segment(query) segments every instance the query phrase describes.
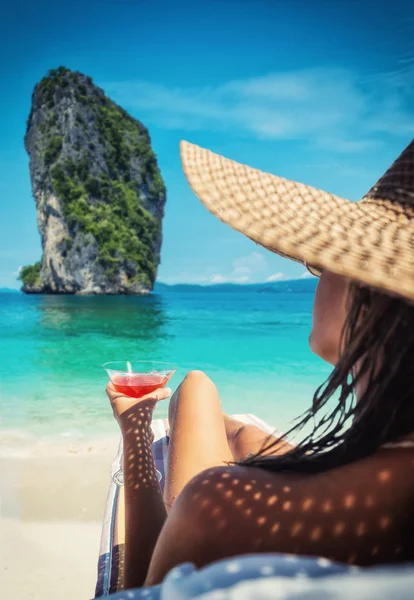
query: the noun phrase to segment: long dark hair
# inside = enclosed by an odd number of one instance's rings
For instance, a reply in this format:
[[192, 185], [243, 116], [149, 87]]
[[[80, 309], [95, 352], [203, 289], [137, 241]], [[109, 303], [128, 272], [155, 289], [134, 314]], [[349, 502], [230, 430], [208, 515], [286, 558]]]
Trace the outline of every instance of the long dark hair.
[[[382, 444], [393, 441], [414, 431], [414, 307], [403, 300], [351, 283], [348, 296], [348, 311], [341, 338], [341, 353], [338, 363], [325, 383], [316, 390], [311, 408], [302, 415], [296, 425], [276, 442], [266, 444], [259, 453], [245, 460], [243, 464], [256, 466], [274, 471], [318, 472], [349, 463], [374, 453]], [[263, 455], [297, 432], [313, 421], [312, 431], [296, 446], [285, 454], [268, 457]], [[359, 382], [364, 382], [364, 392], [356, 403], [355, 389]], [[333, 409], [326, 411], [326, 404], [336, 394], [340, 395]]]

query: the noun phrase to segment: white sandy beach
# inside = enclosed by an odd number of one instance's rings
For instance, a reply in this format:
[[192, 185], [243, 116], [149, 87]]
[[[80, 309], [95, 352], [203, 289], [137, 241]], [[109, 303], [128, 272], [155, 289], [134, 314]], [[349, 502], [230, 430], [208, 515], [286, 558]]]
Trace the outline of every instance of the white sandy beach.
[[2, 597], [19, 599], [66, 600], [78, 600], [93, 598], [102, 519], [110, 479], [109, 472], [111, 463], [116, 454], [118, 440], [116, 436], [103, 440], [68, 441], [64, 442], [34, 441], [18, 444], [8, 436], [0, 434], [0, 495], [1, 505], [0, 528], [0, 560]]

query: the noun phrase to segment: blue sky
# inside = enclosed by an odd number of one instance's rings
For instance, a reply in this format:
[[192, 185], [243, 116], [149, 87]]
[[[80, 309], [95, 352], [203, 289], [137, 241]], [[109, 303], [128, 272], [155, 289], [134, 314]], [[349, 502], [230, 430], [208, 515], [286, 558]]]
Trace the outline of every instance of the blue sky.
[[39, 260], [41, 249], [23, 139], [33, 86], [49, 69], [62, 65], [88, 74], [116, 101], [148, 126], [168, 192], [159, 280], [169, 282], [262, 281], [303, 277], [303, 267], [262, 250], [209, 215], [189, 189], [180, 166], [178, 143], [183, 138], [255, 167], [314, 185], [351, 199], [362, 197], [414, 135], [414, 9], [411, 0], [384, 1], [210, 0], [196, 2], [164, 0], [37, 0], [15, 1], [2, 8], [0, 43], [2, 93], [0, 97], [0, 286], [17, 287], [16, 274], [20, 266]]

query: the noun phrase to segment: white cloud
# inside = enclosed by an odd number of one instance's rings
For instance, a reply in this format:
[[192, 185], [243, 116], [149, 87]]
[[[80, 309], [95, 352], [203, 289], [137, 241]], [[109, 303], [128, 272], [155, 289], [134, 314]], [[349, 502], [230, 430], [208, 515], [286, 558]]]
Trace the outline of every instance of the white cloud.
[[18, 277], [19, 276], [21, 271], [23, 267], [24, 266], [19, 266], [18, 268], [13, 274], [14, 277]]
[[248, 278], [254, 274], [262, 272], [266, 268], [267, 264], [265, 257], [261, 254], [257, 252], [252, 252], [251, 254], [237, 259], [233, 262], [233, 268], [232, 277], [247, 276]]
[[377, 143], [383, 133], [405, 136], [414, 133], [414, 89], [412, 85], [414, 65], [407, 63], [397, 71], [377, 74], [366, 77], [348, 69], [334, 68], [316, 68], [287, 72], [275, 72], [252, 78], [232, 81], [215, 86], [206, 86], [202, 88], [186, 87], [168, 87], [162, 84], [140, 81], [107, 82], [104, 87], [117, 101], [131, 109], [135, 109], [148, 120], [170, 129], [199, 130], [231, 130], [261, 139], [308, 139], [339, 152], [351, 152], [362, 151]]
[[248, 275], [238, 276], [231, 273], [228, 275], [217, 274], [209, 275], [193, 275], [184, 273], [173, 276], [162, 277], [158, 278], [158, 282], [171, 285], [178, 284], [193, 284], [202, 285], [228, 283], [237, 283], [241, 284], [250, 282]]
[[207, 268], [204, 273], [194, 274], [183, 272], [174, 276], [161, 277], [158, 281], [169, 284], [181, 283], [204, 284], [235, 283], [247, 283], [251, 281], [260, 280], [260, 276], [267, 267], [267, 262], [265, 257], [258, 252], [252, 252], [251, 254], [237, 258], [233, 262], [230, 269], [220, 272], [214, 271], [210, 268]]
[[193, 284], [206, 284], [210, 282], [210, 278], [204, 275], [196, 275], [184, 272], [182, 272], [172, 276], [171, 275], [158, 277], [157, 280], [158, 282], [167, 284], [171, 285], [184, 283]]
[[247, 283], [247, 282], [257, 278], [267, 268], [267, 262], [264, 256], [258, 252], [255, 251], [248, 255], [234, 260], [232, 272], [228, 276], [227, 280], [237, 283]]
[[283, 280], [285, 277], [284, 273], [280, 272], [273, 274], [268, 277], [267, 277], [266, 281], [269, 282], [274, 282]]
[[226, 276], [228, 277], [219, 274], [215, 275], [214, 275], [210, 278], [209, 283], [215, 284], [226, 283], [248, 283], [249, 281], [249, 277], [247, 276], [235, 276], [231, 274], [232, 275]]
[[315, 278], [315, 276], [311, 274], [308, 270], [305, 270], [299, 277], [299, 279], [304, 279]]
[[233, 261], [233, 268], [228, 274], [215, 274], [210, 279], [210, 283], [247, 283], [262, 273], [267, 266], [267, 262], [264, 256], [257, 252], [252, 252], [251, 254], [238, 258]]
[[216, 284], [220, 283], [224, 283], [226, 280], [222, 275], [216, 274], [218, 275], [213, 275], [210, 279], [210, 283]]

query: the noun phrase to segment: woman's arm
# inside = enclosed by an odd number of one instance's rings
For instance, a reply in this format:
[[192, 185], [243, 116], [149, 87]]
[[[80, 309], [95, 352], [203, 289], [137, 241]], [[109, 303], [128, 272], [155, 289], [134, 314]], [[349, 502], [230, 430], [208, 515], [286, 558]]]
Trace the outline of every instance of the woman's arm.
[[157, 476], [155, 463], [152, 451], [152, 443], [153, 437], [151, 427], [152, 414], [157, 401], [168, 397], [170, 391], [161, 389], [139, 400], [126, 397], [118, 393], [113, 386], [109, 384], [107, 391], [116, 417], [119, 423], [123, 437], [124, 449], [124, 482], [125, 504], [125, 551], [124, 588], [143, 587], [153, 551], [158, 537], [166, 518], [166, 512]]
[[166, 511], [157, 477], [152, 451], [151, 431], [149, 425], [135, 427], [138, 423], [131, 420], [128, 428], [123, 430], [124, 448], [124, 482], [125, 504], [125, 553], [124, 588], [141, 587], [144, 583], [151, 557], [159, 534], [166, 518]]

